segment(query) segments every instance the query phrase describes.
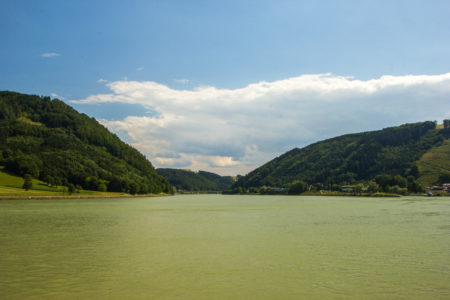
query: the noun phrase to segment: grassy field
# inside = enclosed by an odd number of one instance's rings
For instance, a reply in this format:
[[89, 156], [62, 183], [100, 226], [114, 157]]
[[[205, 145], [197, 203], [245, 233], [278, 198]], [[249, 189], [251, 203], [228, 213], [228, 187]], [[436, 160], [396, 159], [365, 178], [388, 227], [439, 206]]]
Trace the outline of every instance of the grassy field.
[[[10, 174], [5, 171], [3, 167], [0, 167], [0, 197], [9, 196], [62, 196], [69, 195], [65, 189], [61, 186], [55, 187], [50, 187], [42, 181], [33, 178], [33, 186], [30, 190], [26, 191], [22, 188], [24, 182], [23, 178]], [[110, 196], [112, 197], [114, 196], [127, 195], [123, 193], [102, 192], [82, 190], [78, 193], [74, 193], [73, 195], [88, 196], [103, 196], [107, 197]]]
[[429, 186], [436, 182], [439, 178], [439, 174], [450, 172], [450, 139], [446, 139], [442, 145], [438, 147], [433, 148], [422, 156], [418, 163], [420, 170], [421, 175], [418, 180], [424, 186]]

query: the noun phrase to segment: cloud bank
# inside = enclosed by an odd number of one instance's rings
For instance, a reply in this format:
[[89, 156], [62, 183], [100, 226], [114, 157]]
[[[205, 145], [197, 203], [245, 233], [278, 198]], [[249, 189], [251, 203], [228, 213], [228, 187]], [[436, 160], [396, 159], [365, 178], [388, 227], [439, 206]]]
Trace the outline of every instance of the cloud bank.
[[106, 83], [112, 93], [91, 95], [84, 99], [70, 101], [77, 104], [95, 104], [120, 103], [139, 104], [155, 113], [150, 116], [129, 116], [120, 120], [100, 120], [104, 125], [114, 132], [127, 136], [132, 145], [144, 153], [156, 167], [169, 167], [207, 170], [223, 174], [244, 174], [292, 148], [305, 146], [313, 142], [345, 133], [379, 129], [409, 122], [450, 118], [450, 73], [438, 75], [383, 76], [379, 78], [363, 81], [348, 77], [325, 74], [304, 75], [272, 82], [258, 82], [239, 89], [219, 89], [211, 86], [199, 87], [192, 90], [177, 90], [156, 82], [118, 81]]

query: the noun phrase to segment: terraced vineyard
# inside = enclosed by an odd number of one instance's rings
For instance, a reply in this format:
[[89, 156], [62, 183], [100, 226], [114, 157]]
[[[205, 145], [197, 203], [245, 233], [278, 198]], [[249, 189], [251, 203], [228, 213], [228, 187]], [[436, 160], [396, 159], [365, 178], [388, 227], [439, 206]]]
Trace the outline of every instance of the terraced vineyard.
[[423, 186], [427, 186], [431, 185], [436, 182], [439, 178], [440, 174], [446, 173], [450, 173], [450, 139], [446, 139], [441, 146], [436, 147], [432, 148], [426, 153], [422, 156], [418, 163], [420, 170], [421, 175], [418, 180]]

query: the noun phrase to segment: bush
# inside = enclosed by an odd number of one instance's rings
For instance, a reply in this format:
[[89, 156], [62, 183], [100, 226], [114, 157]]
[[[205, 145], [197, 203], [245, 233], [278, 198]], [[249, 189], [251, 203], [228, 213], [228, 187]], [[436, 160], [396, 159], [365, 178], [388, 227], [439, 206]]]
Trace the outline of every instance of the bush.
[[407, 188], [404, 188], [397, 185], [393, 186], [389, 186], [387, 189], [387, 192], [390, 193], [398, 194], [402, 195], [406, 195], [407, 193]]

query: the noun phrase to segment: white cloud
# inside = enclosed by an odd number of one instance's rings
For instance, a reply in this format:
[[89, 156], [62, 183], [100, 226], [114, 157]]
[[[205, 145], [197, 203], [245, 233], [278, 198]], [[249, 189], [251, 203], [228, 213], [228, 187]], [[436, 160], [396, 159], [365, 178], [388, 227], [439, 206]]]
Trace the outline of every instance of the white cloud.
[[143, 67], [139, 67], [135, 70], [137, 71], [141, 71], [145, 69]]
[[108, 80], [101, 78], [100, 78], [97, 82], [101, 84], [103, 83], [107, 83], [108, 81]]
[[189, 83], [189, 79], [174, 79], [175, 82], [181, 84], [185, 84]]
[[65, 98], [55, 93], [52, 93], [49, 95], [53, 98], [57, 98], [61, 100], [65, 100], [63, 99]]
[[450, 114], [450, 73], [439, 75], [384, 76], [366, 81], [329, 74], [304, 75], [277, 81], [255, 83], [239, 89], [218, 89], [214, 87], [199, 87], [193, 90], [176, 90], [155, 82], [119, 81], [107, 83], [112, 93], [93, 95], [73, 103], [82, 104], [115, 102], [140, 104], [158, 113], [154, 116], [131, 116], [119, 121], [102, 120], [103, 124], [115, 132], [126, 132], [133, 142], [134, 146], [143, 152], [158, 167], [178, 167], [207, 170], [224, 174], [243, 174], [294, 147], [302, 147], [312, 142], [346, 133], [373, 130], [404, 123], [449, 118]]
[[61, 56], [61, 54], [52, 52], [50, 53], [42, 53], [40, 56], [44, 58], [51, 58]]

